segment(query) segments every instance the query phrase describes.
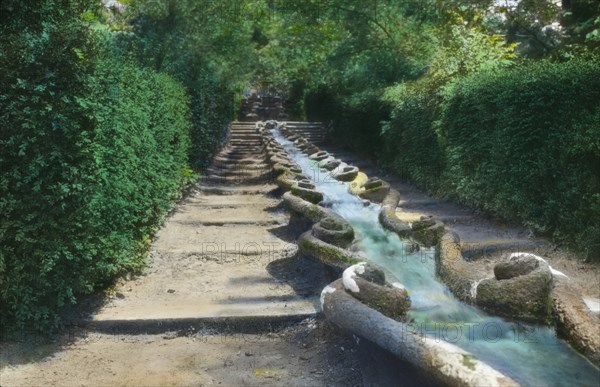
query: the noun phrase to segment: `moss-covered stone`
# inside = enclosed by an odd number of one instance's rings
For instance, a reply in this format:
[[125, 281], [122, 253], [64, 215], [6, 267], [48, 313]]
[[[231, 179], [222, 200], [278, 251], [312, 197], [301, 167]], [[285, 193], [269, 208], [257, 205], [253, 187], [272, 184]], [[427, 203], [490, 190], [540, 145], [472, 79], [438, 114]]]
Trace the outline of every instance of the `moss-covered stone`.
[[286, 192], [283, 196], [283, 200], [288, 208], [296, 213], [301, 215], [309, 219], [314, 222], [317, 222], [329, 215], [328, 211], [326, 209], [305, 200], [299, 197], [294, 195], [290, 192]]
[[344, 269], [356, 263], [360, 262], [360, 257], [342, 248], [332, 245], [314, 237], [310, 231], [309, 231], [302, 234], [298, 240], [298, 244], [300, 251], [304, 254], [320, 261], [335, 268], [339, 268]]
[[323, 200], [323, 194], [315, 189], [307, 188], [304, 186], [300, 186], [300, 182], [297, 182], [292, 185], [291, 190], [292, 194], [310, 202], [316, 204]]
[[363, 272], [356, 272], [356, 276], [361, 278], [367, 281], [380, 285], [386, 285], [386, 279], [385, 274], [383, 270], [371, 263], [365, 263]]
[[293, 174], [291, 177], [291, 175], [287, 173], [283, 173], [276, 177], [275, 181], [278, 186], [283, 190], [286, 191], [290, 191], [295, 183], [295, 180], [293, 180]]
[[273, 165], [273, 169], [274, 173], [278, 176], [287, 172], [291, 170], [287, 167], [281, 164], [277, 163], [278, 164]]
[[411, 303], [410, 299], [406, 290], [386, 285], [382, 286], [357, 277], [356, 282], [361, 291], [357, 293], [349, 292], [352, 296], [383, 314], [397, 321], [405, 321], [407, 313], [410, 309]]
[[387, 206], [383, 206], [379, 214], [379, 220], [383, 227], [398, 234], [402, 238], [408, 238], [412, 235], [412, 230], [409, 224], [399, 219], [396, 215], [394, 210]]
[[341, 161], [337, 159], [331, 159], [322, 164], [322, 167], [329, 171], [331, 171], [338, 167], [341, 163]]
[[369, 263], [362, 262], [349, 268], [343, 273], [343, 282], [346, 292], [366, 305], [395, 320], [400, 321], [405, 321], [407, 312], [409, 311], [411, 304], [407, 291], [402, 287], [393, 286], [385, 281], [385, 275], [382, 270]]
[[526, 274], [500, 280], [493, 278], [482, 280], [476, 288], [476, 302], [482, 309], [499, 315], [529, 321], [548, 321], [550, 317], [550, 307], [549, 296], [551, 288], [552, 276], [548, 264], [542, 261], [538, 263], [535, 269]]
[[390, 189], [389, 193], [385, 197], [382, 202], [382, 207], [386, 206], [391, 209], [395, 210], [397, 206], [400, 199], [400, 194], [397, 190], [393, 189]]
[[477, 364], [473, 361], [477, 359], [472, 355], [466, 354], [462, 354], [463, 358], [462, 362], [464, 366], [472, 370], [474, 370], [476, 365]]
[[329, 158], [329, 153], [325, 151], [320, 151], [313, 154], [309, 155], [309, 159], [315, 161], [321, 161], [325, 159]]
[[436, 250], [436, 272], [456, 297], [464, 301], [469, 302], [474, 301], [471, 292], [473, 283], [479, 280], [482, 277], [476, 277], [474, 272], [463, 258], [460, 243], [460, 239], [457, 234], [449, 232], [445, 232], [438, 242]]
[[342, 167], [340, 171], [334, 174], [334, 178], [339, 181], [350, 182], [354, 180], [358, 174], [360, 170], [356, 167], [347, 165], [349, 166]]
[[380, 203], [386, 198], [390, 191], [390, 184], [377, 178], [370, 178], [363, 186], [364, 191], [359, 194], [361, 198], [369, 200], [373, 202]]
[[530, 256], [519, 256], [514, 259], [504, 262], [497, 263], [494, 267], [494, 274], [496, 279], [501, 280], [513, 278], [523, 275], [527, 275], [539, 267], [540, 261], [534, 258], [530, 258]]
[[414, 230], [418, 230], [430, 227], [434, 225], [435, 225], [435, 220], [430, 216], [421, 216], [420, 220], [414, 221], [412, 224], [412, 229]]
[[427, 247], [434, 246], [436, 245], [444, 233], [445, 229], [443, 223], [434, 221], [432, 226], [424, 228], [416, 229], [412, 229], [412, 238]]
[[354, 230], [346, 221], [338, 217], [329, 216], [317, 223], [312, 228], [312, 235], [321, 240], [339, 247], [347, 247], [354, 239]]

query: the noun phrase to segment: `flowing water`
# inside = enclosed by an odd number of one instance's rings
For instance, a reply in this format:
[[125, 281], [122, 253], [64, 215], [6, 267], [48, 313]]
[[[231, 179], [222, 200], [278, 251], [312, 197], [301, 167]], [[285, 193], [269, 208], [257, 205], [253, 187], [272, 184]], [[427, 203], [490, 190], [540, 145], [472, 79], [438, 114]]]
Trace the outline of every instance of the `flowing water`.
[[317, 164], [297, 149], [293, 143], [286, 139], [277, 131], [273, 131], [274, 138], [282, 145], [289, 155], [313, 181], [318, 189], [331, 204], [331, 210], [345, 218], [355, 230], [356, 240], [351, 248], [359, 250], [368, 260], [387, 270], [389, 282], [398, 281], [408, 290], [413, 305], [409, 316], [412, 322], [406, 325], [407, 331], [426, 335], [435, 339], [452, 343], [468, 351], [478, 358], [524, 385], [533, 386], [600, 386], [600, 371], [586, 359], [557, 337], [553, 328], [540, 325], [520, 323], [492, 316], [455, 298], [445, 285], [436, 279], [434, 249], [423, 249], [416, 253], [406, 253], [404, 242], [395, 234], [384, 229], [378, 221], [379, 205], [369, 204], [348, 192], [348, 183], [341, 183], [332, 178], [327, 170], [318, 168]]

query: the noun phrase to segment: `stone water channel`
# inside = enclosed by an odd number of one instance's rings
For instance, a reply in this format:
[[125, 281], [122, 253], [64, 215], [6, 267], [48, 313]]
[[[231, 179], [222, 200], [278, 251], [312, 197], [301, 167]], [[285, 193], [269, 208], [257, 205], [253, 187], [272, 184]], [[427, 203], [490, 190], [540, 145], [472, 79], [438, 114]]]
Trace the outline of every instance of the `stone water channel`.
[[277, 130], [273, 128], [272, 133], [274, 138], [302, 170], [303, 174], [310, 177], [319, 191], [324, 194], [324, 201], [329, 203], [332, 211], [346, 219], [355, 230], [356, 238], [352, 247], [372, 262], [381, 267], [394, 277], [390, 280], [399, 282], [408, 289], [412, 304], [409, 314], [410, 323], [405, 325], [413, 333], [425, 335], [437, 341], [447, 341], [467, 351], [479, 359], [523, 385], [599, 386], [600, 380], [600, 371], [584, 357], [559, 338], [552, 327], [513, 321], [493, 316], [458, 300], [445, 285], [437, 280], [435, 274], [435, 253], [433, 249], [425, 249], [412, 253], [407, 252], [406, 243], [395, 234], [383, 228], [378, 221], [380, 206], [363, 200], [349, 193], [348, 184], [333, 179], [329, 171], [319, 168], [318, 163], [311, 160]]

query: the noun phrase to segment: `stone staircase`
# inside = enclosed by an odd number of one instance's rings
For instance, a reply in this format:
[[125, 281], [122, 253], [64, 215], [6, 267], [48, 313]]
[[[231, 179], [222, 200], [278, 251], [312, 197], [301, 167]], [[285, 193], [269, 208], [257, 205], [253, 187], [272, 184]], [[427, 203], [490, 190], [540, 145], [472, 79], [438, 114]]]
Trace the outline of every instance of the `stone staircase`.
[[326, 130], [321, 122], [308, 122], [290, 121], [286, 121], [286, 127], [292, 131], [296, 132], [304, 137], [310, 142], [318, 146], [324, 144], [326, 141]]
[[206, 171], [202, 182], [207, 185], [211, 184], [235, 184], [233, 185], [267, 182], [271, 177], [271, 168], [267, 161], [266, 155], [260, 134], [256, 132], [253, 123], [247, 123], [235, 122], [231, 124], [229, 141], [223, 150], [216, 155], [211, 166]]
[[254, 123], [234, 122], [231, 126], [229, 143], [216, 157], [199, 184], [174, 210], [152, 245], [151, 259], [146, 275], [134, 281], [127, 282], [117, 289], [118, 297], [113, 298], [93, 319], [96, 326], [124, 325], [134, 323], [148, 330], [150, 325], [176, 320], [191, 322], [225, 318], [229, 320], [244, 319], [267, 320], [285, 317], [296, 318], [314, 316], [320, 308], [318, 295], [322, 284], [313, 287], [311, 283], [322, 275], [317, 272], [308, 277], [293, 278], [294, 271], [307, 263], [294, 258], [298, 249], [295, 243], [279, 238], [288, 223], [289, 215], [278, 208], [279, 200], [267, 194], [276, 188], [271, 179], [271, 168], [267, 161], [261, 137], [256, 131]]
[[252, 122], [258, 120], [267, 120], [271, 119], [282, 120], [287, 118], [288, 116], [283, 105], [283, 97], [276, 95], [267, 95], [264, 96], [252, 95], [242, 101], [240, 112], [237, 118], [241, 121], [247, 121]]

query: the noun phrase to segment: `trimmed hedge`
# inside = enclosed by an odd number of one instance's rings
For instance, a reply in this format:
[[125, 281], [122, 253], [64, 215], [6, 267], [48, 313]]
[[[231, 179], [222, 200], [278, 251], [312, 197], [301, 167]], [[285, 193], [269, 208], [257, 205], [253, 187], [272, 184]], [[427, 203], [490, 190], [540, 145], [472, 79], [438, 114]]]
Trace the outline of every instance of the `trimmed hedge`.
[[376, 158], [381, 148], [381, 139], [378, 135], [377, 129], [381, 121], [388, 118], [389, 108], [380, 101], [381, 94], [380, 90], [367, 90], [361, 93], [356, 93], [349, 97], [337, 96], [330, 90], [323, 88], [315, 91], [308, 92], [305, 97], [304, 103], [306, 107], [308, 120], [322, 121], [326, 124], [331, 120], [334, 124], [331, 136], [335, 145], [346, 146], [369, 158]]
[[378, 155], [380, 163], [393, 171], [404, 179], [411, 181], [417, 185], [426, 189], [436, 190], [439, 186], [445, 166], [445, 160], [444, 153], [433, 128], [433, 124], [438, 106], [436, 98], [420, 87], [408, 87], [404, 83], [386, 92], [384, 99], [392, 107], [389, 121], [383, 122], [382, 131], [382, 148]]
[[518, 68], [474, 75], [462, 80], [449, 89], [440, 117], [440, 137], [444, 144], [448, 162], [446, 185], [461, 201], [475, 205], [503, 218], [520, 220], [535, 230], [575, 242], [578, 249], [591, 257], [600, 257], [600, 62], [573, 61], [565, 63], [541, 62]]
[[600, 63], [591, 61], [576, 61], [557, 63], [542, 61], [507, 69], [476, 73], [456, 80], [442, 92], [416, 84], [400, 86], [386, 94], [385, 101], [392, 105], [391, 120], [384, 125], [382, 133], [384, 148], [379, 160], [401, 175], [432, 191], [441, 193], [505, 219], [520, 222], [538, 232], [572, 244], [589, 258], [600, 259]]
[[153, 229], [180, 192], [184, 182], [192, 173], [187, 167], [190, 142], [191, 114], [185, 88], [169, 76], [113, 59], [111, 51], [102, 49], [98, 36], [92, 36], [79, 19], [82, 10], [72, 7], [59, 8], [53, 1], [28, 14], [28, 28], [5, 26], [0, 43], [0, 67], [7, 70], [1, 74], [0, 103], [0, 294], [1, 298], [0, 323], [1, 327], [31, 325], [42, 330], [57, 325], [59, 308], [75, 302], [78, 295], [87, 294], [124, 271], [140, 267]]

